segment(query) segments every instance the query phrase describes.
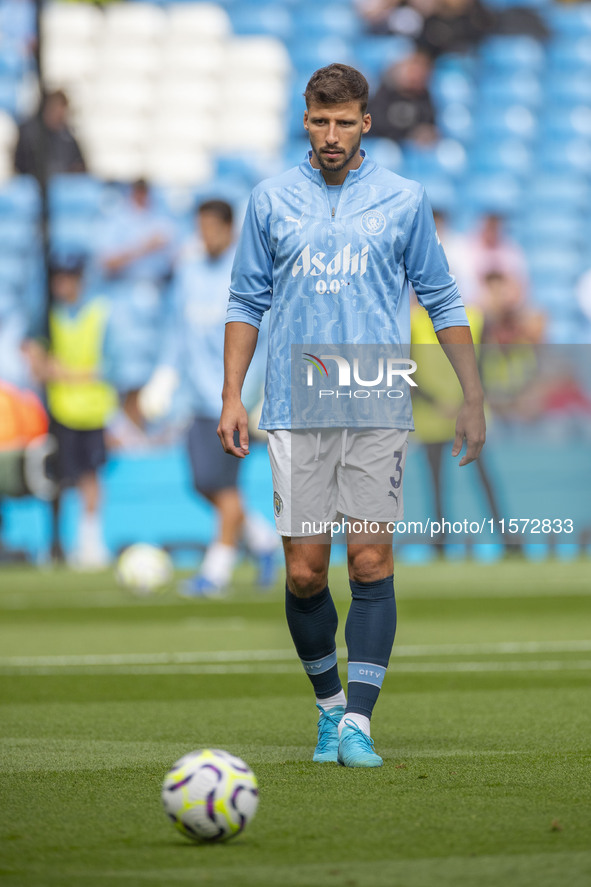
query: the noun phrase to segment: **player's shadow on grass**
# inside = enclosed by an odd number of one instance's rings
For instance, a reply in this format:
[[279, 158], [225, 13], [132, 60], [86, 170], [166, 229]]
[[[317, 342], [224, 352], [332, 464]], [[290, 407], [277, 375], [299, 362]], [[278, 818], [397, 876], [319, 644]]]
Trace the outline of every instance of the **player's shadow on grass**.
[[215, 842], [199, 842], [187, 840], [175, 840], [174, 838], [150, 843], [151, 848], [155, 846], [171, 849], [200, 851], [205, 852], [225, 852], [231, 848], [252, 847], [258, 844], [247, 836], [235, 837], [237, 838], [224, 841]]

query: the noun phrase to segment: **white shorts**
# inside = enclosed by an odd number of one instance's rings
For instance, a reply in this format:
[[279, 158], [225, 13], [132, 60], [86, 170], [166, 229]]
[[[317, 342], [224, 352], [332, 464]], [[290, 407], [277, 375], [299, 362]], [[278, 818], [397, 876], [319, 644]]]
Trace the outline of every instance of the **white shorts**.
[[403, 518], [402, 484], [408, 444], [408, 431], [393, 429], [315, 429], [311, 430], [269, 430], [268, 443], [274, 490], [274, 512], [277, 530], [280, 535], [294, 537], [317, 535], [319, 526], [336, 520], [339, 514], [355, 520], [378, 522], [394, 522]]

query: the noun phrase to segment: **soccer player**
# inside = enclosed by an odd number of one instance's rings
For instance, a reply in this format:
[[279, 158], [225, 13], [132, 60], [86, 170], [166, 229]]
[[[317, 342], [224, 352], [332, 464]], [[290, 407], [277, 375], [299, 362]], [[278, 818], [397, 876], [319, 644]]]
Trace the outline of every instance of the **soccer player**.
[[[184, 596], [194, 598], [220, 596], [230, 583], [242, 541], [258, 563], [257, 583], [261, 588], [274, 584], [276, 571], [277, 538], [272, 526], [259, 515], [244, 512], [238, 484], [238, 462], [222, 452], [216, 434], [221, 402], [224, 330], [228, 288], [235, 249], [232, 207], [225, 200], [213, 199], [199, 204], [195, 214], [197, 242], [187, 247], [176, 266], [173, 285], [171, 318], [156, 371], [140, 393], [140, 407], [148, 419], [159, 418], [169, 412], [176, 387], [183, 381], [192, 414], [192, 423], [188, 431], [187, 444], [195, 489], [215, 508], [218, 520], [217, 536], [207, 550], [199, 572], [181, 584], [179, 591]], [[259, 349], [256, 362], [261, 364], [260, 372], [250, 372], [248, 383], [255, 400], [259, 399], [264, 366], [264, 351]]]
[[[268, 430], [277, 529], [283, 538], [287, 574], [286, 619], [298, 654], [311, 681], [320, 713], [314, 761], [337, 761], [349, 767], [377, 767], [383, 763], [370, 738], [370, 720], [389, 660], [396, 628], [392, 542], [386, 523], [399, 519], [407, 432], [413, 427], [410, 414], [397, 417], [391, 427], [307, 428], [291, 413], [291, 346], [303, 344], [312, 353], [314, 344], [400, 346], [409, 342], [410, 284], [427, 312], [460, 381], [464, 399], [458, 415], [452, 453], [456, 457], [467, 442], [461, 466], [477, 458], [485, 439], [483, 398], [467, 317], [436, 233], [432, 213], [422, 186], [377, 166], [361, 148], [362, 136], [370, 131], [371, 118], [367, 111], [368, 85], [362, 74], [347, 65], [334, 64], [316, 71], [307, 85], [304, 123], [312, 148], [299, 167], [259, 184], [252, 193], [234, 264], [226, 326], [224, 402], [218, 432], [225, 451], [243, 459], [248, 453], [247, 415], [240, 398], [241, 385], [257, 340], [257, 328], [265, 311], [270, 310], [269, 351], [261, 427]], [[311, 524], [292, 520], [292, 500], [304, 489], [306, 494], [300, 505], [314, 521], [332, 520], [340, 512], [356, 519], [378, 522], [378, 533], [348, 536], [347, 555], [352, 599], [344, 632], [348, 650], [348, 687], [347, 700], [338, 675], [335, 636], [338, 619], [328, 586], [330, 547], [322, 537], [305, 532]], [[240, 445], [233, 443], [237, 429]]]

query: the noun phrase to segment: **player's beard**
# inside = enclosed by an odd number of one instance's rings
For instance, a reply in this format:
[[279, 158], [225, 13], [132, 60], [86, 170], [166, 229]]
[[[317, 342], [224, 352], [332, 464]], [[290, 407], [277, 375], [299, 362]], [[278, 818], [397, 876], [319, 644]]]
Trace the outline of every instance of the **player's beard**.
[[332, 161], [326, 161], [323, 156], [322, 149], [316, 150], [312, 145], [312, 150], [322, 169], [328, 172], [339, 172], [345, 168], [358, 151], [361, 144], [361, 134], [359, 139], [349, 153], [343, 153], [338, 160]]

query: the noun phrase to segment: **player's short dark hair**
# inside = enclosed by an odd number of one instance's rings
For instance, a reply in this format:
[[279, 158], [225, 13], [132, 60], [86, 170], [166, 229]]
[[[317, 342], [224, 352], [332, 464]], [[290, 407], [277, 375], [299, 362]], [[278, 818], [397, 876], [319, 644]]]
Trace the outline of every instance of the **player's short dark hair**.
[[196, 210], [197, 214], [208, 213], [215, 214], [219, 219], [221, 221], [228, 225], [232, 225], [233, 221], [233, 210], [230, 204], [224, 200], [216, 199], [212, 199], [201, 203], [198, 205]]
[[333, 63], [316, 71], [309, 80], [304, 95], [307, 107], [312, 103], [324, 106], [328, 106], [355, 101], [360, 103], [362, 113], [365, 114], [367, 108], [369, 89], [367, 80], [359, 71], [352, 67], [341, 63]]

